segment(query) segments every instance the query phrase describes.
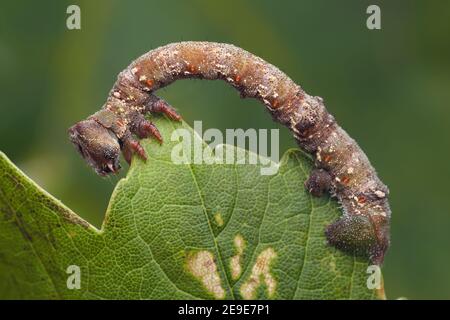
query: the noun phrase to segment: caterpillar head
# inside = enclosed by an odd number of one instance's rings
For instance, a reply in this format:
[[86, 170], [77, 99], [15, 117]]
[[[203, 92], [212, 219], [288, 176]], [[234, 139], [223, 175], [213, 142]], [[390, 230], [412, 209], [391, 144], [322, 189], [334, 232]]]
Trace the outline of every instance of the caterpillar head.
[[104, 176], [110, 173], [117, 173], [120, 168], [119, 160], [120, 148], [119, 140], [114, 133], [94, 120], [90, 119], [77, 123], [69, 129], [70, 140], [85, 160], [99, 175]]

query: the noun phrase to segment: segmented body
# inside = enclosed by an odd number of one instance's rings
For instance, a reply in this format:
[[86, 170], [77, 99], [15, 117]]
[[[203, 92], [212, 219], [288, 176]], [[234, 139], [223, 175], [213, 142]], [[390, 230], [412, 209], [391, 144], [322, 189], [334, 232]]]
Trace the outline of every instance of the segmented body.
[[[192, 78], [213, 80], [220, 79], [228, 83], [239, 91], [242, 97], [256, 98], [264, 104], [275, 120], [289, 128], [301, 149], [314, 156], [316, 168], [305, 185], [309, 191], [315, 195], [321, 195], [323, 191], [328, 191], [337, 198], [342, 206], [344, 214], [338, 221], [327, 227], [326, 232], [329, 243], [343, 250], [369, 255], [373, 263], [380, 264], [389, 245], [389, 230], [390, 210], [387, 198], [388, 189], [380, 180], [365, 154], [358, 145], [336, 122], [326, 109], [321, 98], [309, 95], [280, 70], [262, 59], [234, 45], [206, 42], [182, 42], [167, 45], [153, 50], [141, 56], [120, 73], [103, 109], [90, 118], [114, 133], [119, 141], [126, 158], [129, 160], [133, 151], [145, 156], [131, 137], [131, 132], [143, 137], [149, 134], [140, 134], [139, 125], [143, 123], [143, 114], [154, 111], [165, 113], [178, 121], [175, 111], [165, 102], [154, 95], [155, 90], [166, 86], [179, 79]], [[153, 135], [159, 135], [156, 130]]]

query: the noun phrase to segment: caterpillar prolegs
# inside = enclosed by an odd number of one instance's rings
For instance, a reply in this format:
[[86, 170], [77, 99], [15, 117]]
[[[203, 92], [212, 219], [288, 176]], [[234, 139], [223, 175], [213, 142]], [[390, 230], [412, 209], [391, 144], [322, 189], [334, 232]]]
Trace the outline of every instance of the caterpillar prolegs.
[[391, 214], [387, 198], [388, 188], [381, 182], [366, 156], [355, 141], [337, 124], [333, 116], [326, 110], [322, 98], [309, 95], [280, 70], [257, 56], [233, 45], [208, 42], [182, 42], [171, 44], [152, 50], [137, 59], [121, 72], [102, 109], [85, 120], [77, 123], [69, 129], [70, 139], [87, 162], [101, 175], [117, 172], [120, 168], [118, 158], [121, 151], [129, 163], [133, 152], [146, 160], [145, 151], [134, 137], [143, 138], [152, 136], [162, 142], [158, 129], [143, 116], [147, 113], [163, 113], [173, 120], [181, 119], [175, 110], [166, 102], [153, 93], [158, 89], [164, 87], [179, 79], [192, 78], [215, 80], [220, 79], [235, 87], [243, 97], [250, 97], [260, 100], [267, 108], [275, 120], [289, 128], [301, 149], [315, 157], [315, 167], [305, 185], [311, 194], [319, 196], [326, 191], [337, 198], [344, 212], [341, 218], [327, 227], [325, 233], [330, 244], [345, 251], [368, 256], [374, 264], [381, 264], [389, 244], [389, 223]]

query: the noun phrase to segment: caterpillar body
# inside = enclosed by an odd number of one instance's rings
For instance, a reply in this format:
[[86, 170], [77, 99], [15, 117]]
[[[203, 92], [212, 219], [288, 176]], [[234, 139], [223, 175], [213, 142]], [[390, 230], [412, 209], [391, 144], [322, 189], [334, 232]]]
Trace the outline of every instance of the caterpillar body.
[[86, 120], [77, 123], [69, 129], [70, 139], [83, 157], [101, 176], [117, 172], [120, 168], [118, 159], [121, 150], [125, 158], [130, 163], [133, 152], [145, 160], [147, 155], [134, 136], [140, 138], [153, 137], [162, 142], [162, 138], [155, 126], [143, 116], [147, 113], [163, 113], [173, 120], [181, 120], [177, 112], [166, 102], [154, 94], [157, 89], [164, 87], [179, 79], [192, 78], [213, 80], [221, 78], [239, 91], [242, 97], [256, 98], [264, 104], [274, 119], [287, 127], [292, 133], [300, 148], [315, 157], [315, 168], [304, 185], [312, 195], [319, 196], [326, 192], [337, 198], [343, 209], [343, 216], [324, 230], [329, 244], [348, 252], [365, 255], [375, 264], [381, 264], [390, 241], [389, 226], [391, 212], [387, 198], [389, 190], [381, 181], [364, 153], [357, 144], [336, 122], [334, 118], [326, 109], [322, 98], [309, 95], [280, 70], [262, 59], [238, 47], [228, 44], [205, 42], [180, 42], [157, 48], [141, 56], [120, 73], [103, 107]]

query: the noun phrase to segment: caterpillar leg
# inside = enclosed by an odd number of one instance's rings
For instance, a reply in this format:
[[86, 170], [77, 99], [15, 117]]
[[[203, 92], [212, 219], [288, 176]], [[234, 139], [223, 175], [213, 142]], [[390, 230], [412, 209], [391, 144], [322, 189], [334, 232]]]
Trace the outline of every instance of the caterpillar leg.
[[162, 137], [159, 131], [155, 125], [150, 121], [146, 119], [145, 118], [142, 114], [140, 114], [134, 118], [132, 127], [131, 128], [132, 133], [133, 133], [141, 139], [152, 137], [154, 137], [161, 144], [163, 141]]
[[181, 117], [172, 106], [171, 106], [164, 100], [156, 96], [152, 95], [149, 101], [146, 106], [147, 112], [154, 113], [161, 113], [165, 115], [171, 119], [177, 121], [181, 121], [182, 119]]
[[124, 157], [128, 164], [131, 164], [132, 155], [137, 154], [140, 158], [144, 160], [144, 161], [147, 160], [147, 155], [144, 149], [141, 145], [138, 140], [134, 139], [131, 134], [132, 133], [128, 133], [122, 140], [122, 153]]
[[146, 152], [140, 144], [139, 141], [133, 138], [132, 134], [136, 135], [140, 139], [152, 137], [156, 139], [161, 145], [163, 139], [161, 134], [155, 125], [144, 117], [144, 113], [160, 113], [165, 115], [172, 120], [181, 121], [181, 116], [164, 100], [152, 94], [145, 106], [145, 109], [143, 113], [135, 114], [131, 119], [131, 124], [128, 131], [121, 140], [122, 142], [122, 152], [126, 161], [130, 164], [133, 154], [137, 154], [141, 159], [146, 160], [147, 158]]
[[309, 178], [305, 181], [305, 187], [313, 196], [320, 197], [331, 189], [332, 179], [331, 175], [325, 170], [316, 168], [311, 171]]

